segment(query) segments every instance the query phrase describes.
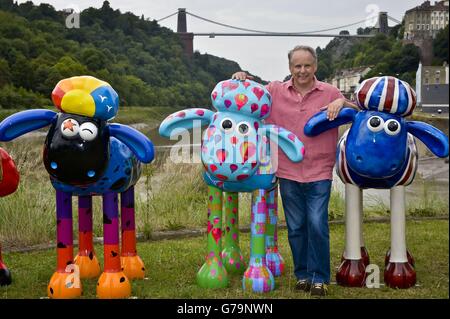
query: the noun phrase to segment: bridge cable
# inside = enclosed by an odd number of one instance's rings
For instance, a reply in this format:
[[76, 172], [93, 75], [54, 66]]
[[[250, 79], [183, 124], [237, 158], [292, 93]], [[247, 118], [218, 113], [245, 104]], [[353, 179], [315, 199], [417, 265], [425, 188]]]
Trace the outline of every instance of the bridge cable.
[[[226, 27], [243, 31], [247, 31], [256, 33], [271, 34], [277, 34], [286, 33], [284, 32], [280, 32], [266, 31], [250, 29], [243, 28], [234, 26], [227, 24], [222, 23], [208, 19], [202, 17], [191, 13], [186, 11], [186, 14], [188, 14], [198, 19], [215, 24]], [[356, 25], [366, 21], [366, 19], [360, 21], [358, 21], [354, 23], [337, 27], [333, 28], [318, 30], [314, 31], [298, 32], [289, 32], [295, 34], [299, 33], [304, 34], [315, 33], [327, 31], [344, 28], [350, 26]]]
[[178, 11], [165, 17], [155, 21], [160, 22], [177, 14], [178, 14]]
[[388, 19], [399, 24], [403, 23], [402, 22], [388, 15], [388, 17], [387, 15]]

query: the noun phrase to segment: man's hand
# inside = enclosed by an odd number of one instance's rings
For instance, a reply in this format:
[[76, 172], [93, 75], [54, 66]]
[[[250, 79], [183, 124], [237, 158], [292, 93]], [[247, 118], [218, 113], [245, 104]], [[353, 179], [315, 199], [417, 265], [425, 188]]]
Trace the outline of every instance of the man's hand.
[[246, 74], [248, 73], [241, 71], [234, 73], [231, 78], [243, 81], [247, 79], [252, 80], [254, 79], [254, 77], [249, 75]]
[[345, 103], [345, 99], [341, 98], [338, 98], [326, 106], [323, 107], [319, 110], [327, 110], [327, 119], [330, 121], [334, 120], [337, 116], [342, 108], [344, 107]]

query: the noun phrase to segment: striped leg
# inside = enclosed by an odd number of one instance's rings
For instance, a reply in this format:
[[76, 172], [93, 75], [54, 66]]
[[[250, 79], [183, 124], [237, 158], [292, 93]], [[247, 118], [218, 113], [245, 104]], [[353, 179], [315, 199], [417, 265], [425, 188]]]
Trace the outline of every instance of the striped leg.
[[4, 263], [3, 263], [1, 251], [1, 244], [0, 247], [0, 286], [4, 286], [9, 285], [12, 283], [12, 278], [10, 272]]
[[281, 276], [283, 272], [284, 268], [284, 261], [281, 255], [278, 250], [277, 239], [278, 206], [278, 187], [277, 187], [270, 191], [266, 191], [267, 195], [267, 201], [268, 217], [266, 227], [266, 263], [268, 267], [274, 276]]
[[249, 267], [245, 272], [243, 278], [243, 289], [248, 291], [259, 292], [257, 293], [268, 292], [274, 289], [274, 278], [266, 263], [265, 235], [267, 214], [266, 193], [264, 190], [255, 190], [252, 195], [251, 222], [251, 237], [250, 260]]
[[208, 217], [207, 240], [207, 254], [205, 262], [197, 274], [197, 282], [200, 287], [205, 288], [223, 288], [228, 286], [228, 275], [222, 261], [221, 255], [222, 219], [222, 191], [214, 186], [208, 186]]
[[77, 266], [73, 264], [73, 239], [72, 216], [72, 194], [63, 192], [56, 190], [56, 197], [57, 231], [57, 267], [56, 271], [51, 278], [47, 289], [48, 297], [58, 299], [75, 298], [81, 296], [82, 291], [78, 268]]
[[93, 224], [92, 201], [92, 196], [79, 196], [78, 201], [79, 242], [79, 250], [78, 254], [75, 258], [75, 264], [79, 266], [80, 276], [82, 278], [95, 278], [99, 276], [101, 271], [99, 262], [95, 253], [93, 245]]
[[121, 269], [119, 245], [119, 232], [118, 209], [118, 198], [117, 193], [110, 192], [103, 195], [103, 219], [104, 241], [104, 270], [99, 279], [97, 285], [97, 296], [102, 299], [123, 298], [129, 297], [131, 293], [131, 286], [129, 280]]
[[244, 274], [243, 273], [246, 267], [245, 263], [239, 244], [239, 225], [238, 221], [239, 215], [238, 205], [239, 197], [239, 193], [233, 192], [225, 192], [225, 237], [224, 248], [222, 252], [222, 257], [224, 265], [228, 273]]
[[135, 217], [134, 186], [130, 188], [121, 194], [121, 224], [122, 238], [121, 261], [122, 269], [126, 275], [130, 280], [135, 278], [142, 279], [145, 277], [145, 267], [141, 258], [137, 255], [136, 244]]

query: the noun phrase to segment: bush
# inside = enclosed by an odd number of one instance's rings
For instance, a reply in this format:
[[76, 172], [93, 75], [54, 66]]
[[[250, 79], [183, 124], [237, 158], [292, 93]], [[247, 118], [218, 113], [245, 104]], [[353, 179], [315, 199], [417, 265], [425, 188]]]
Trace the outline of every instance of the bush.
[[17, 88], [12, 85], [4, 85], [0, 90], [0, 108], [8, 109], [15, 108], [37, 108], [46, 106], [51, 105], [51, 101], [40, 94], [27, 90], [23, 88]]

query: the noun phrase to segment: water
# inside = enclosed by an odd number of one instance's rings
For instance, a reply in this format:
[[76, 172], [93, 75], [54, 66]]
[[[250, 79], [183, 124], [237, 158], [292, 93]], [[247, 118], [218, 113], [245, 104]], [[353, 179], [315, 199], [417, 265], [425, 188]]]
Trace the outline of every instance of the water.
[[[405, 191], [406, 202], [411, 203], [415, 201], [422, 200], [425, 192], [432, 197], [437, 198], [448, 206], [449, 204], [449, 165], [444, 159], [433, 157], [428, 157], [430, 158], [419, 159], [418, 171], [412, 184], [406, 187]], [[376, 206], [382, 204], [389, 208], [390, 204], [390, 189], [367, 189], [363, 191], [363, 199], [365, 207], [372, 206]], [[336, 174], [334, 172], [333, 181], [334, 189], [344, 195], [345, 186]]]

